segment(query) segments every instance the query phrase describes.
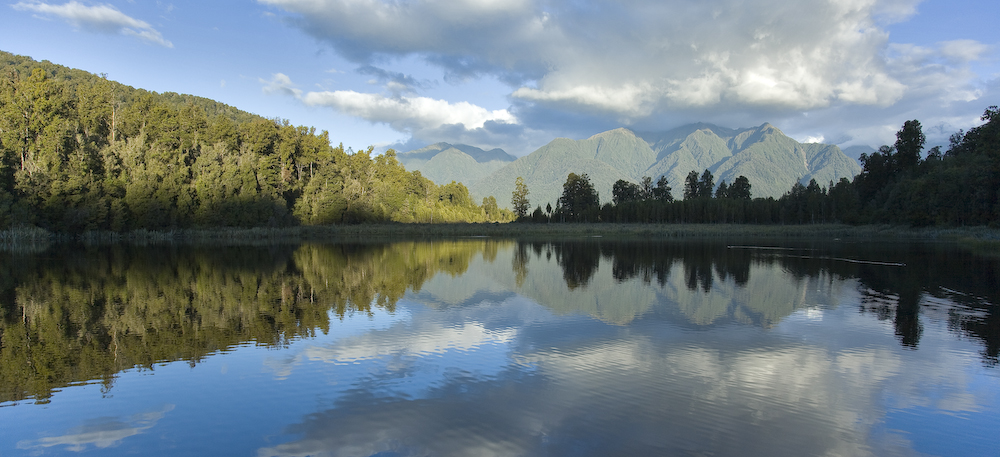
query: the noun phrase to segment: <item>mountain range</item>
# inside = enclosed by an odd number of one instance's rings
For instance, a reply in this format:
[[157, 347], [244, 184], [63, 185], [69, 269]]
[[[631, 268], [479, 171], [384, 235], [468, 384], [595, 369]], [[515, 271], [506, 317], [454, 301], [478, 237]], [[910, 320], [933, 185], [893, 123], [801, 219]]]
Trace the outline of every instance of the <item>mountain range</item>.
[[409, 171], [420, 171], [422, 175], [441, 185], [456, 181], [466, 183], [477, 182], [511, 162], [516, 161], [515, 157], [498, 148], [487, 151], [470, 145], [453, 145], [445, 142], [441, 142], [420, 149], [396, 155], [398, 159]]
[[[707, 169], [714, 175], [716, 184], [724, 180], [730, 184], [741, 174], [749, 179], [754, 197], [779, 197], [790, 189], [795, 182], [806, 184], [813, 178], [822, 185], [857, 175], [861, 170], [857, 162], [834, 145], [811, 143], [799, 143], [768, 123], [745, 129], [730, 129], [700, 122], [664, 132], [637, 133], [625, 128], [610, 130], [582, 140], [559, 138], [523, 157], [508, 161], [510, 155], [496, 149], [487, 153], [478, 148], [442, 143], [399, 155], [407, 170], [413, 166], [435, 182], [464, 182], [476, 198], [493, 195], [502, 206], [509, 204], [516, 177], [522, 177], [530, 190], [531, 207], [557, 202], [568, 173], [587, 174], [603, 202], [610, 202], [612, 185], [619, 179], [638, 183], [645, 175], [656, 181], [660, 176], [666, 176], [676, 198], [681, 198], [685, 178], [692, 170], [700, 174]], [[483, 160], [485, 153], [494, 160]]]

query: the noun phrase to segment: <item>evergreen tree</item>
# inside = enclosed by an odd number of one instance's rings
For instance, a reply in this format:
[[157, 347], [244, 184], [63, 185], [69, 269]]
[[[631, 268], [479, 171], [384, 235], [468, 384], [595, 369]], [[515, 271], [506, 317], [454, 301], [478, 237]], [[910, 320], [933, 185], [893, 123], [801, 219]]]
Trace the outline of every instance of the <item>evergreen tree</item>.
[[515, 215], [519, 218], [526, 217], [530, 206], [530, 202], [527, 196], [530, 193], [522, 177], [520, 176], [516, 178], [514, 191], [512, 193], [512, 205]]
[[698, 175], [696, 171], [692, 170], [685, 179], [684, 194], [683, 193], [684, 200], [690, 200], [699, 197], [700, 193], [700, 189], [699, 184]]
[[571, 172], [563, 186], [563, 193], [559, 200], [559, 207], [568, 219], [576, 221], [583, 221], [593, 218], [591, 217], [599, 208], [599, 197], [597, 192], [590, 181], [587, 174], [577, 175]]
[[751, 184], [746, 176], [740, 175], [728, 189], [728, 197], [732, 199], [748, 201], [752, 199]]

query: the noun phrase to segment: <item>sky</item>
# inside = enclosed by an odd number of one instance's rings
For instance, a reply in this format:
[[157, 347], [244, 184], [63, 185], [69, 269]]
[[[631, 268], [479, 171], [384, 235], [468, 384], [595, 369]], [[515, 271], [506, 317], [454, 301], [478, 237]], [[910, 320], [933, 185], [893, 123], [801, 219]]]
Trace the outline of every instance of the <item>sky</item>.
[[1000, 102], [1000, 40], [995, 32], [1000, 3], [994, 0], [570, 0], [275, 0], [167, 1], [6, 0], [0, 7], [0, 50], [106, 75], [109, 79], [152, 91], [186, 93], [214, 99], [256, 114], [328, 131], [332, 142], [346, 147], [406, 151], [443, 141], [504, 150], [522, 157], [558, 137], [580, 139], [621, 126], [639, 132], [662, 131], [698, 121], [732, 128], [754, 127], [769, 122], [799, 141], [828, 143], [842, 146], [892, 144], [904, 120], [919, 119], [931, 145], [947, 145], [950, 134], [978, 125], [985, 109]]

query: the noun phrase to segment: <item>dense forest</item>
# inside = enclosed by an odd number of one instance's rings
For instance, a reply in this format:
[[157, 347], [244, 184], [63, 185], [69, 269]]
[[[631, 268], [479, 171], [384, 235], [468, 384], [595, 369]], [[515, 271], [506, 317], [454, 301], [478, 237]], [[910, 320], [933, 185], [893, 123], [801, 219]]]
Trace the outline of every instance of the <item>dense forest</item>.
[[563, 192], [554, 209], [549, 202], [544, 211], [540, 205], [529, 214], [526, 196], [531, 191], [523, 187], [514, 193], [513, 200], [521, 204], [514, 209], [522, 221], [547, 222], [597, 222], [721, 223], [785, 224], [836, 223], [861, 224], [885, 223], [918, 226], [1000, 225], [1000, 109], [991, 105], [981, 117], [985, 124], [952, 135], [947, 152], [936, 146], [923, 154], [926, 139], [918, 120], [906, 121], [898, 132], [895, 144], [861, 156], [862, 172], [852, 180], [844, 179], [824, 185], [812, 180], [806, 186], [798, 182], [780, 198], [752, 198], [752, 183], [742, 175], [729, 184], [724, 181], [716, 185], [711, 171], [690, 171], [683, 184], [683, 200], [674, 200], [670, 184], [662, 177], [654, 185], [648, 176], [639, 185], [622, 180], [614, 184], [612, 202], [602, 204], [587, 175], [570, 174], [563, 186]]
[[995, 225], [1000, 222], [1000, 111], [994, 105], [984, 112], [982, 125], [954, 135], [946, 152], [937, 146], [924, 153], [925, 137], [917, 120], [905, 122], [895, 144], [861, 156], [862, 172], [855, 178], [826, 183], [797, 183], [781, 198], [753, 198], [753, 183], [741, 176], [732, 183], [715, 183], [711, 171], [691, 171], [683, 184], [683, 200], [675, 199], [665, 179], [615, 183], [612, 202], [602, 204], [587, 175], [569, 174], [559, 201], [529, 211], [528, 189], [521, 183], [512, 199], [513, 212], [503, 209], [491, 195], [478, 206], [463, 183], [437, 185], [416, 171], [406, 171], [392, 150], [374, 156], [372, 148], [355, 152], [331, 145], [328, 133], [250, 114], [208, 99], [172, 93], [159, 94], [129, 87], [90, 73], [0, 52], [0, 229], [33, 225], [53, 232], [76, 233], [92, 230], [113, 230], [314, 225], [371, 222], [506, 222], [516, 219], [543, 222], [622, 222], [786, 224], [819, 223], [937, 225]]
[[342, 146], [332, 147], [327, 133], [247, 113], [208, 99], [171, 93], [159, 94], [126, 86], [86, 72], [0, 52], [0, 229], [28, 224], [58, 232], [205, 227], [237, 227], [370, 222], [478, 222], [511, 220], [513, 214], [499, 208], [494, 199], [485, 199], [482, 206], [473, 202], [466, 187], [458, 182], [438, 186], [417, 172], [407, 172], [391, 151], [374, 157], [370, 148], [353, 153]]

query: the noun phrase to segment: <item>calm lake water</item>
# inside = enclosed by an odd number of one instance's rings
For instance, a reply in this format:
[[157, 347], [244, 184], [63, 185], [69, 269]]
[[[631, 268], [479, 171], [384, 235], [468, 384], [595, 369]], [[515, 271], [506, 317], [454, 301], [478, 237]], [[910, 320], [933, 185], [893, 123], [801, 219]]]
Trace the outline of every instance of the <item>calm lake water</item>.
[[824, 456], [1000, 456], [1000, 261], [941, 244], [754, 241], [615, 242], [604, 238], [531, 243], [486, 238], [451, 241], [261, 247], [146, 247], [59, 248], [40, 254], [0, 254], [0, 455], [497, 456], [565, 455]]

